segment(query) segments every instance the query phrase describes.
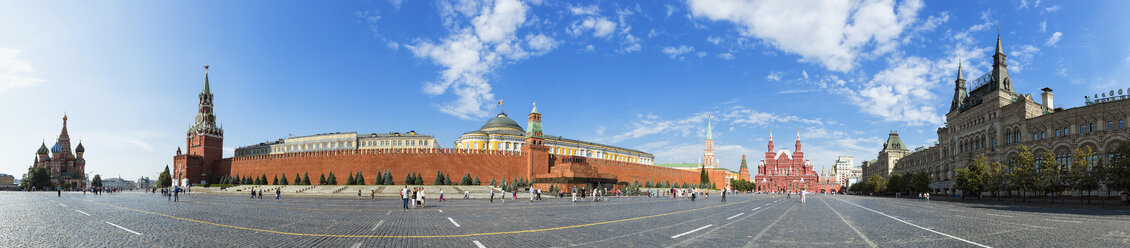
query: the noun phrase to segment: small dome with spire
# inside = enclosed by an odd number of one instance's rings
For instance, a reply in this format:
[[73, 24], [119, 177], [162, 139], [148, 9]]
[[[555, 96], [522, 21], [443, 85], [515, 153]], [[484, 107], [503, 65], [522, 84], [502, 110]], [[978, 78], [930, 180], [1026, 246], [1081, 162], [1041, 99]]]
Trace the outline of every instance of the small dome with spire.
[[51, 147], [50, 151], [53, 153], [59, 153], [63, 152], [62, 149], [61, 145], [57, 142]]
[[75, 152], [79, 153], [83, 153], [85, 151], [84, 147], [80, 141], [75, 150]]
[[40, 148], [38, 149], [37, 154], [48, 154], [50, 152], [46, 146], [45, 147], [45, 143], [42, 143]]

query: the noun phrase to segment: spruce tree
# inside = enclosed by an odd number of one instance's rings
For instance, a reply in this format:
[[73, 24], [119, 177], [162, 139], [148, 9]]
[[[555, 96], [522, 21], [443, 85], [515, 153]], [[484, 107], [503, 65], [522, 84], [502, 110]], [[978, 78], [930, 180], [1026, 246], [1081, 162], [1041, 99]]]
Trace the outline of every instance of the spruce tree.
[[324, 173], [320, 174], [319, 185], [323, 185], [327, 184], [327, 181]]
[[472, 181], [472, 179], [469, 173], [468, 173], [463, 177], [461, 178], [460, 183], [462, 185], [471, 185]]
[[357, 175], [355, 178], [355, 184], [358, 185], [365, 185], [365, 180], [363, 175], [361, 171], [360, 170], [357, 174]]
[[269, 182], [268, 178], [264, 175], [266, 174], [263, 174], [261, 175], [262, 185], [267, 185]]
[[285, 174], [283, 174], [279, 183], [279, 185], [286, 185], [290, 184], [288, 182]]
[[492, 177], [489, 185], [493, 187], [494, 186], [496, 186], [496, 182], [497, 183], [495, 178], [493, 177]]
[[336, 185], [337, 183], [336, 178], [333, 172], [332, 171], [329, 173], [329, 177], [327, 179], [327, 183], [332, 185]]
[[303, 177], [302, 182], [303, 180], [303, 185], [311, 185], [311, 182], [308, 176], [308, 172], [307, 172], [303, 174]]
[[406, 185], [410, 185], [414, 184], [414, 180], [415, 181], [413, 174], [412, 176], [412, 173], [408, 173], [405, 178], [404, 184]]
[[443, 185], [445, 180], [444, 181], [444, 176], [441, 172], [437, 170], [437, 173], [435, 179], [433, 183], [435, 185]]
[[272, 183], [274, 185], [279, 185], [279, 179], [277, 175], [276, 174]]
[[481, 185], [481, 182], [478, 176], [475, 176], [474, 181], [473, 179], [472, 185]]
[[395, 184], [393, 176], [391, 172], [391, 170], [385, 172], [384, 183], [386, 185], [393, 185]]
[[346, 183], [346, 185], [353, 185], [355, 184], [355, 180], [351, 171], [348, 175]]
[[448, 172], [444, 177], [444, 185], [451, 185], [454, 183], [451, 180], [450, 174]]

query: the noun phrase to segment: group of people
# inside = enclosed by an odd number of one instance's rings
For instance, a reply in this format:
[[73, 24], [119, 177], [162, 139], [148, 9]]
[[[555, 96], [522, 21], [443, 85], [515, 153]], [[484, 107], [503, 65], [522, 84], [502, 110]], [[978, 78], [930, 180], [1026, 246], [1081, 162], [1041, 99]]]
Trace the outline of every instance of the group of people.
[[[807, 193], [807, 191], [803, 189], [798, 192], [798, 196], [802, 204], [803, 202], [804, 204]], [[791, 199], [792, 191], [788, 191], [786, 198], [787, 199]]]
[[923, 200], [928, 201], [930, 197], [930, 194], [927, 192], [923, 193], [919, 193], [918, 196], [919, 200]]
[[411, 202], [412, 208], [421, 208], [425, 207], [425, 199], [426, 193], [422, 187], [409, 188], [406, 186], [401, 190], [400, 195], [403, 201], [403, 207], [406, 212], [409, 208], [409, 203]]
[[[251, 197], [252, 199], [259, 198], [257, 199], [262, 199], [264, 194], [262, 189], [257, 190], [253, 189], [251, 191]], [[281, 189], [277, 188], [275, 190], [275, 200], [277, 201], [281, 200]]]

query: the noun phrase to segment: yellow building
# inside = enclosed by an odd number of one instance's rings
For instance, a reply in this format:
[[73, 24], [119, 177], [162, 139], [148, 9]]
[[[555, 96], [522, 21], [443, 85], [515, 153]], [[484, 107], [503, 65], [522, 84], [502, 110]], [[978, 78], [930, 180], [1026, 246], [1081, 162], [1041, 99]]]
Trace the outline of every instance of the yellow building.
[[313, 135], [293, 137], [236, 148], [235, 157], [304, 152], [323, 151], [354, 150], [385, 149], [430, 148], [440, 148], [432, 135], [417, 134], [414, 130], [406, 133], [393, 132], [389, 133], [376, 133], [359, 135], [355, 132], [318, 134]]
[[[461, 149], [501, 150], [508, 151], [520, 151], [525, 141], [527, 133], [519, 124], [510, 118], [503, 111], [494, 118], [490, 120], [478, 130], [467, 132], [460, 136], [454, 143], [455, 147]], [[579, 156], [649, 165], [653, 165], [654, 155], [636, 150], [571, 139], [558, 136], [543, 135], [550, 154]], [[537, 113], [536, 105], [532, 112]]]

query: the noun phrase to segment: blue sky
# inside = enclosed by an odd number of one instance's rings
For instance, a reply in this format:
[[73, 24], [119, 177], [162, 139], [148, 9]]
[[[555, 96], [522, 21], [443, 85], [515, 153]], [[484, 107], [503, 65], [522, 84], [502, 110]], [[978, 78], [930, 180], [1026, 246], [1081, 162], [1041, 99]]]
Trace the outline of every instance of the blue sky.
[[951, 101], [957, 64], [963, 63], [968, 81], [988, 71], [999, 25], [1015, 88], [1022, 94], [1038, 94], [1041, 87], [1055, 89], [1057, 107], [1082, 106], [1084, 96], [1130, 86], [1129, 1], [768, 1], [710, 0], [662, 1], [373, 1], [351, 2], [271, 1], [123, 2], [6, 1], [0, 9], [0, 137], [0, 173], [23, 175], [42, 139], [52, 143], [67, 112], [71, 139], [81, 139], [87, 148], [88, 172], [132, 179], [156, 175], [185, 141], [184, 131], [192, 124], [205, 64], [209, 64], [218, 120], [224, 125], [227, 154], [236, 147], [288, 136], [340, 131], [383, 132], [412, 130], [435, 135], [446, 148], [461, 134], [476, 129], [500, 110], [497, 101], [521, 124], [533, 101], [538, 101], [546, 133], [639, 149], [655, 154], [657, 162], [697, 162], [701, 155], [706, 117], [713, 116], [715, 141], [722, 166], [737, 170], [741, 154], [748, 154], [753, 165], [762, 156], [771, 127], [779, 149], [791, 149], [797, 128], [812, 163], [830, 167], [837, 155], [854, 155], [857, 162], [875, 157], [889, 130], [897, 130], [909, 147], [932, 145]]

